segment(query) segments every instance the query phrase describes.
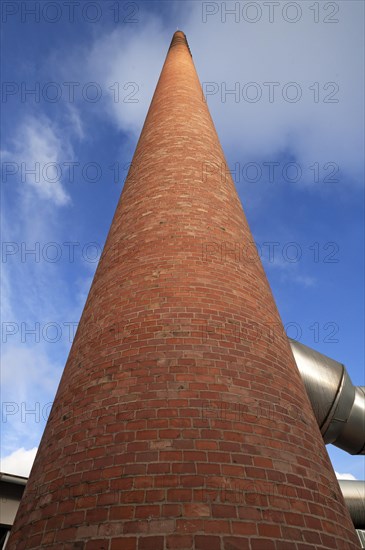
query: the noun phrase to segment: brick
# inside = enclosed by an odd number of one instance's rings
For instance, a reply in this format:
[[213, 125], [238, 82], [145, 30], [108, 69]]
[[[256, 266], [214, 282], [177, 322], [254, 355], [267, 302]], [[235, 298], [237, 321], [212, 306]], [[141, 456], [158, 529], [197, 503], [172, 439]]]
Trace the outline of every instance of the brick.
[[230, 534], [232, 530], [231, 527], [230, 521], [221, 519], [214, 519], [209, 521], [207, 520], [205, 524], [205, 531], [208, 533], [220, 535], [225, 534]]
[[308, 528], [314, 529], [319, 531], [322, 530], [322, 524], [321, 519], [307, 516], [306, 518], [305, 516], [305, 523]]
[[224, 550], [249, 550], [250, 548], [249, 540], [241, 537], [236, 537], [232, 536], [230, 537], [223, 537], [223, 546]]
[[[134, 517], [135, 509], [133, 506], [118, 506], [116, 507], [111, 507], [110, 512], [109, 519], [113, 521], [113, 520], [117, 520], [130, 519]], [[96, 518], [97, 516], [97, 511], [94, 511], [95, 515]]]
[[156, 505], [155, 506], [151, 505], [147, 505], [149, 506], [137, 506], [135, 512], [135, 517], [138, 518], [144, 518], [159, 517], [160, 515], [160, 506]]
[[211, 513], [210, 511], [210, 507], [208, 504], [198, 503], [188, 503], [190, 504], [186, 504], [183, 506], [184, 516], [187, 517], [210, 517]]
[[303, 526], [306, 524], [302, 515], [288, 512], [285, 512], [285, 519], [288, 525], [293, 526]]
[[162, 517], [167, 517], [165, 518], [174, 517], [180, 517], [182, 514], [181, 509], [181, 505], [177, 504], [165, 504], [167, 505], [162, 505]]
[[251, 550], [276, 550], [281, 547], [280, 546], [280, 542], [279, 541], [277, 548], [275, 542], [268, 539], [263, 540], [263, 539], [252, 538], [250, 541], [251, 546]]
[[224, 505], [212, 504], [212, 513], [213, 517], [222, 518], [230, 518], [235, 519], [236, 517], [237, 511], [235, 506], [228, 505]]
[[279, 538], [281, 537], [281, 529], [279, 525], [261, 523], [261, 524], [258, 525], [258, 529], [259, 535], [264, 537]]
[[233, 522], [232, 523], [232, 530], [233, 534], [242, 535], [253, 535], [257, 533], [257, 526], [255, 523]]
[[304, 540], [310, 543], [314, 543], [317, 545], [321, 544], [321, 538], [319, 534], [319, 533], [312, 531], [308, 531], [304, 530], [302, 531]]
[[189, 489], [171, 489], [167, 491], [167, 495], [170, 502], [187, 502], [191, 501], [192, 495], [192, 491]]
[[82, 548], [82, 550], [108, 550], [109, 546], [109, 542], [104, 539], [94, 539], [96, 540], [91, 540], [85, 543], [85, 544]]
[[171, 535], [167, 537], [166, 538], [166, 546], [168, 550], [193, 550], [193, 537], [189, 535]]
[[56, 540], [59, 542], [70, 541], [74, 540], [78, 531], [79, 530], [75, 527], [72, 528], [62, 529], [58, 531], [57, 535], [56, 536]]
[[253, 457], [253, 462], [255, 466], [260, 467], [271, 469], [273, 468], [273, 465], [272, 460], [264, 457], [259, 456], [261, 457]]
[[157, 537], [153, 536], [155, 537], [143, 537], [138, 540], [138, 550], [164, 550], [164, 537]]
[[149, 464], [147, 467], [147, 473], [150, 474], [158, 474], [169, 473], [171, 469], [171, 465], [168, 463], [158, 463], [154, 464]]
[[215, 536], [203, 535], [198, 535], [194, 537], [195, 549], [196, 550], [219, 550], [221, 549], [220, 538]]
[[204, 525], [205, 527], [204, 520], [202, 519], [194, 519], [190, 520], [186, 519], [177, 519], [176, 522], [176, 532], [179, 533], [193, 533], [197, 532], [204, 531]]
[[110, 550], [137, 550], [137, 539], [132, 537], [120, 537], [118, 538], [112, 538], [111, 543]]

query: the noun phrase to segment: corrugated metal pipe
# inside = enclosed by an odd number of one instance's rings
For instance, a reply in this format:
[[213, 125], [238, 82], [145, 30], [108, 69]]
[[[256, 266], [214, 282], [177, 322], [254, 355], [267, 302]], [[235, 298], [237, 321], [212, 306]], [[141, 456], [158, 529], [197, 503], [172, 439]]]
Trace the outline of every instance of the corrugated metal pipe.
[[301, 375], [314, 412], [325, 443], [331, 443], [353, 455], [365, 454], [365, 387], [353, 385], [344, 365], [296, 341], [289, 339], [295, 360]]
[[338, 480], [342, 492], [353, 522], [356, 529], [365, 529], [365, 482], [356, 480]]

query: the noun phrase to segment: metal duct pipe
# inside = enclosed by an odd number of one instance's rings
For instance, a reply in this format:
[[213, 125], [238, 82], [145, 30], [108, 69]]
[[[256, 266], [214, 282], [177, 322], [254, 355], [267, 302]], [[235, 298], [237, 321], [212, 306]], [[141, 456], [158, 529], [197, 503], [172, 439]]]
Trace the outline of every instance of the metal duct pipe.
[[295, 360], [301, 375], [325, 443], [331, 443], [353, 455], [365, 454], [365, 388], [360, 386], [354, 387], [344, 365], [296, 341], [289, 339]]
[[342, 492], [352, 520], [356, 529], [365, 529], [365, 482], [356, 480], [338, 480]]

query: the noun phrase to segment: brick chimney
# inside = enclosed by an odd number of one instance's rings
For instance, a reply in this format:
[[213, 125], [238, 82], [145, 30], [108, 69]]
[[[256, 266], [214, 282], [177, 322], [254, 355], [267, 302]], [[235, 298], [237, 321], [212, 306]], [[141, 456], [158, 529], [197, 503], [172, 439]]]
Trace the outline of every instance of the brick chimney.
[[278, 312], [201, 89], [185, 35], [180, 30], [174, 34], [109, 233], [14, 526], [8, 549], [159, 550], [287, 550], [331, 549], [352, 550], [360, 547], [295, 362]]

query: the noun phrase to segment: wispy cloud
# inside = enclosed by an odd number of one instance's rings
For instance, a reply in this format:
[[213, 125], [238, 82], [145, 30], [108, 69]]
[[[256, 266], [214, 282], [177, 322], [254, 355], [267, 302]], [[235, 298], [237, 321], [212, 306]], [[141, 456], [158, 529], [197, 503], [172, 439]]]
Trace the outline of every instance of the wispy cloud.
[[[6, 206], [2, 220], [4, 245], [1, 268], [2, 274], [2, 345], [1, 368], [2, 408], [2, 453], [5, 457], [2, 468], [10, 473], [27, 475], [50, 411], [51, 405], [72, 339], [72, 330], [68, 323], [77, 323], [90, 283], [90, 264], [86, 262], [87, 273], [78, 272], [75, 282], [76, 294], [71, 289], [74, 280], [69, 280], [61, 262], [46, 262], [41, 252], [23, 256], [20, 250], [39, 250], [44, 242], [62, 243], [64, 234], [62, 213], [73, 203], [61, 173], [63, 162], [73, 160], [72, 135], [83, 138], [83, 126], [78, 111], [72, 108], [68, 112], [70, 119], [66, 116], [62, 125], [52, 121], [40, 110], [37, 117], [31, 114], [17, 124], [7, 144], [4, 160], [16, 168], [15, 183], [11, 181], [5, 182], [4, 201]], [[4, 250], [16, 250], [15, 254], [4, 254]], [[60, 337], [53, 342], [55, 331], [59, 331]], [[48, 325], [56, 328], [47, 333]]]
[[[89, 116], [105, 123], [106, 120], [118, 130], [123, 132], [135, 143], [141, 130], [158, 78], [166, 53], [166, 46], [171, 38], [171, 33], [165, 26], [162, 18], [145, 10], [143, 16], [143, 25], [135, 25], [118, 27], [113, 30], [100, 28], [87, 45], [81, 42], [70, 50], [54, 51], [49, 60], [49, 71], [58, 82], [74, 80], [77, 84], [74, 101], [71, 105], [70, 114], [74, 122], [74, 130], [81, 136], [86, 136], [81, 121], [83, 116], [86, 120]], [[94, 102], [87, 100], [85, 90], [90, 83], [94, 86], [93, 90], [99, 99]]]
[[[226, 10], [224, 2], [214, 16], [209, 16], [202, 25], [202, 3], [190, 2], [188, 11], [182, 2], [172, 3], [175, 14], [188, 38], [203, 87], [207, 94], [208, 104], [224, 147], [235, 161], [246, 162], [260, 158], [270, 162], [285, 152], [297, 159], [300, 166], [309, 173], [315, 162], [322, 170], [326, 163], [335, 162], [345, 179], [356, 185], [361, 185], [363, 170], [362, 156], [363, 144], [363, 94], [361, 86], [354, 86], [354, 75], [361, 74], [363, 64], [361, 36], [362, 8], [359, 2], [349, 2], [350, 8], [342, 11], [339, 23], [335, 25], [325, 24], [315, 25], [309, 9], [297, 24], [289, 24], [278, 12], [274, 23], [264, 16], [255, 24], [250, 24], [232, 15], [223, 20], [221, 10]], [[142, 24], [97, 34], [88, 48], [81, 49], [76, 57], [73, 53], [60, 56], [60, 63], [54, 63], [60, 74], [71, 74], [80, 81], [96, 81], [100, 86], [103, 94], [102, 111], [99, 103], [94, 105], [94, 113], [98, 116], [107, 114], [111, 123], [119, 129], [138, 138], [172, 32], [167, 32], [162, 19], [146, 10]], [[258, 101], [247, 101], [245, 89], [250, 82], [252, 94], [258, 93]], [[298, 103], [289, 98], [298, 91]]]
[[[339, 23], [333, 24], [314, 24], [309, 8], [303, 4], [301, 20], [291, 25], [282, 17], [279, 9], [272, 24], [264, 12], [259, 22], [251, 24], [233, 15], [223, 18], [224, 4], [218, 6], [218, 13], [208, 17], [206, 23], [202, 25], [201, 5], [197, 3], [186, 18], [186, 30], [201, 80], [218, 84], [213, 95], [208, 96], [208, 103], [224, 147], [231, 151], [234, 159], [247, 162], [261, 158], [272, 162], [283, 150], [291, 153], [302, 167], [307, 169], [316, 162], [321, 166], [333, 160], [339, 166], [342, 174], [355, 185], [362, 185], [364, 136], [363, 131], [364, 106], [362, 85], [355, 83], [364, 63], [362, 43], [363, 6], [358, 2], [347, 2], [347, 9], [340, 9]], [[286, 92], [298, 90], [298, 102], [285, 101]], [[275, 93], [269, 102], [269, 82], [275, 83]], [[255, 96], [257, 90], [259, 100], [255, 102], [245, 100], [249, 92]], [[225, 90], [237, 90], [237, 96], [233, 93], [225, 94]], [[253, 82], [250, 90], [244, 86]], [[294, 83], [291, 89], [285, 86], [289, 83]]]
[[58, 383], [62, 367], [60, 363], [52, 359], [52, 350], [47, 349], [47, 344], [43, 341], [32, 345], [19, 343], [3, 345], [4, 350], [1, 359], [2, 415], [2, 453], [10, 453], [21, 444], [27, 447], [37, 444], [40, 438], [50, 411], [51, 405]]
[[305, 288], [309, 288], [314, 286], [318, 283], [317, 282], [316, 278], [309, 276], [298, 275], [294, 275], [293, 279], [292, 280], [298, 284], [299, 284], [305, 287]]
[[1, 472], [8, 473], [21, 476], [28, 477], [37, 451], [37, 447], [32, 448], [28, 450], [21, 448], [17, 449], [8, 455], [1, 459]]
[[277, 255], [272, 259], [270, 260], [266, 257], [262, 257], [263, 265], [267, 271], [275, 273], [279, 278], [281, 283], [296, 284], [305, 288], [311, 288], [317, 286], [317, 280], [315, 277], [301, 273], [300, 272], [301, 267], [299, 262], [291, 262]]
[[[65, 205], [70, 201], [70, 197], [62, 184], [60, 172], [62, 161], [71, 158], [71, 147], [68, 141], [48, 118], [44, 116], [37, 118], [33, 116], [29, 116], [20, 123], [10, 141], [10, 148], [3, 152], [4, 161], [13, 163], [25, 191], [31, 189], [35, 191], [38, 198], [45, 199], [59, 206]], [[27, 197], [29, 201], [29, 193]]]
[[71, 104], [67, 104], [68, 112], [65, 117], [68, 118], [69, 125], [71, 133], [75, 134], [79, 140], [83, 140], [85, 137], [84, 123], [83, 122], [81, 113], [79, 109], [75, 105]]

